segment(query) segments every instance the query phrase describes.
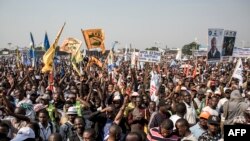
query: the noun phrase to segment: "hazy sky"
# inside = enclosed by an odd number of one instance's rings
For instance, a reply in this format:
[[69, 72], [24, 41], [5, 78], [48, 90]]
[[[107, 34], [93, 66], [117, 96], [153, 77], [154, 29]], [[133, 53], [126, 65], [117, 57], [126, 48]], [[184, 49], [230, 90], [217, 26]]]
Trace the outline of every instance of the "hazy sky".
[[[51, 44], [54, 40], [56, 35], [65, 21], [66, 25], [59, 42], [59, 46], [66, 37], [75, 37], [83, 41], [84, 40], [80, 29], [99, 28], [104, 29], [106, 38], [105, 43], [106, 47], [110, 48], [115, 40], [121, 42], [116, 48], [121, 48], [131, 43], [133, 47], [141, 49], [153, 46], [157, 41], [159, 46], [163, 48], [167, 47], [181, 47], [185, 44], [192, 42], [196, 36], [200, 44], [207, 44], [207, 34], [208, 28], [220, 28], [237, 30], [236, 45], [240, 46], [241, 42], [243, 41], [250, 46], [250, 0], [0, 0], [0, 48], [8, 47], [9, 42], [13, 44], [12, 47], [19, 46], [29, 46], [30, 42], [29, 32], [33, 33], [34, 38], [36, 45], [43, 42], [45, 31], [47, 31], [49, 38]], [[86, 48], [85, 41], [82, 48]]]

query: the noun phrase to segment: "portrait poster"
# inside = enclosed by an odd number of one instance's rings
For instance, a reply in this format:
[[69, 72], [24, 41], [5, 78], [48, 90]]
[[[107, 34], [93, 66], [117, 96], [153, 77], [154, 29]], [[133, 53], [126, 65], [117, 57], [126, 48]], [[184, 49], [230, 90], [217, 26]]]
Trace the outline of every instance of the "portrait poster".
[[208, 63], [210, 63], [219, 62], [221, 59], [221, 53], [224, 34], [223, 33], [224, 30], [222, 29], [208, 29], [208, 42], [207, 59]]
[[224, 32], [224, 36], [222, 49], [221, 54], [222, 52], [222, 61], [228, 61], [230, 56], [231, 57], [232, 57], [235, 44], [236, 36], [237, 31], [236, 33], [236, 31], [226, 30]]

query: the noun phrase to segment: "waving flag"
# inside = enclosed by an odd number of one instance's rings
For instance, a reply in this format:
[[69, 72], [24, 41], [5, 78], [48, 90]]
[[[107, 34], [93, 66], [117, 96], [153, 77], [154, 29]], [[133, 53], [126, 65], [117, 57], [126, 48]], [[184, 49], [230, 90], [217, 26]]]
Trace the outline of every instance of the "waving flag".
[[234, 71], [232, 77], [235, 78], [239, 79], [239, 85], [241, 86], [243, 82], [243, 75], [242, 77], [243, 66], [241, 58], [240, 58], [237, 63]]
[[35, 45], [33, 36], [31, 32], [30, 31], [31, 44], [29, 52], [30, 58], [34, 58], [34, 51]]
[[42, 69], [43, 74], [44, 73], [50, 71], [54, 70], [53, 69], [53, 62], [55, 53], [56, 47], [58, 43], [58, 41], [63, 30], [66, 23], [64, 23], [63, 27], [61, 29], [58, 33], [54, 42], [52, 45], [46, 52], [43, 56], [43, 60], [44, 66]]
[[93, 56], [92, 55], [89, 59], [89, 61], [87, 65], [88, 66], [93, 66], [91, 65], [95, 64], [100, 67], [102, 68], [103, 65], [101, 61]]
[[108, 60], [108, 72], [112, 72], [112, 70], [114, 67], [114, 55], [112, 50], [110, 50], [109, 54], [107, 60], [108, 58], [107, 62]]
[[44, 44], [44, 48], [46, 52], [49, 48], [50, 46], [50, 45], [48, 37], [47, 32], [45, 33]]
[[67, 38], [67, 40], [66, 38], [60, 48], [60, 51], [65, 51], [63, 52], [71, 53], [72, 55], [71, 61], [77, 63], [81, 62], [83, 59], [82, 55], [80, 51], [80, 48], [82, 44], [82, 41], [78, 39], [74, 38]]
[[36, 60], [35, 51], [35, 45], [33, 36], [31, 32], [30, 31], [31, 45], [29, 52], [30, 57], [32, 60], [32, 67], [35, 67], [35, 58]]
[[77, 73], [80, 77], [81, 75], [79, 68], [78, 70], [77, 63], [80, 63], [83, 59], [80, 49], [81, 45], [82, 45], [82, 41], [78, 39], [70, 37], [70, 38], [65, 39], [59, 50], [62, 51], [66, 52], [71, 54], [71, 63], [73, 67], [73, 68]]
[[86, 45], [88, 49], [99, 48], [101, 49], [103, 54], [105, 53], [105, 48], [104, 41], [105, 37], [104, 32], [102, 29], [90, 29], [88, 30], [81, 30], [85, 40], [86, 44]]

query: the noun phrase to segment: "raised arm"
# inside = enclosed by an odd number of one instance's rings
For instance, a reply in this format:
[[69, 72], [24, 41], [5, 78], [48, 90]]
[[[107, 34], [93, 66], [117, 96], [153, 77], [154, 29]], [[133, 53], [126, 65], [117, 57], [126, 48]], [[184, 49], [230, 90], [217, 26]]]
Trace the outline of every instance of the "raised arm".
[[124, 99], [123, 105], [122, 106], [119, 111], [114, 120], [114, 124], [115, 123], [118, 125], [120, 122], [124, 114], [125, 108], [128, 102], [128, 96], [126, 95]]

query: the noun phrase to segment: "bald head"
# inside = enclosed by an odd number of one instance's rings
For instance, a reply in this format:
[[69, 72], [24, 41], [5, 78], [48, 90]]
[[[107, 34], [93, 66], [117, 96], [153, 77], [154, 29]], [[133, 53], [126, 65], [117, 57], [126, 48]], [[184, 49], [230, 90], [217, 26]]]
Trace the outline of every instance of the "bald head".
[[58, 133], [54, 133], [50, 135], [48, 141], [62, 141], [62, 136]]
[[128, 133], [126, 137], [126, 141], [142, 141], [142, 137], [139, 133], [135, 132], [132, 132]]
[[115, 124], [114, 124], [110, 127], [109, 131], [109, 135], [115, 138], [116, 139], [120, 139], [122, 132], [122, 131], [121, 127]]

